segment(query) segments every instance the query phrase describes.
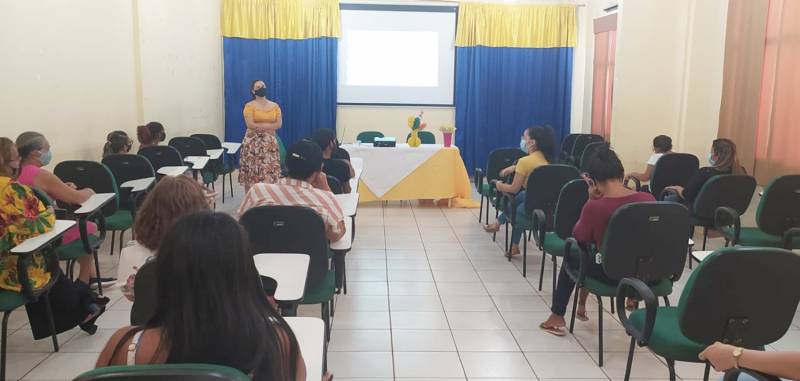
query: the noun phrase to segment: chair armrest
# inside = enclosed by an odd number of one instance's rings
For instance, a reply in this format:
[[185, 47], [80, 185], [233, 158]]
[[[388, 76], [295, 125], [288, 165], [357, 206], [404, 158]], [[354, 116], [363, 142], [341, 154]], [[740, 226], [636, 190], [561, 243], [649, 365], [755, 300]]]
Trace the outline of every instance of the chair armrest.
[[674, 194], [680, 196], [675, 190], [671, 189], [665, 189], [667, 188], [663, 189], [659, 195], [656, 195], [658, 201], [663, 201], [667, 195]]
[[[588, 252], [580, 245], [574, 237], [570, 237], [565, 241], [564, 252], [564, 258], [562, 266], [566, 266], [566, 272], [578, 285], [582, 284], [585, 278], [587, 269], [586, 263], [590, 260]], [[572, 263], [573, 260], [571, 252], [573, 246], [578, 248], [579, 252], [577, 264]], [[573, 273], [573, 272], [576, 267], [578, 271], [577, 274]]]
[[[635, 278], [623, 278], [618, 285], [616, 303], [618, 316], [627, 333], [633, 337], [637, 342], [639, 346], [647, 346], [655, 324], [658, 301], [650, 287], [640, 280]], [[642, 330], [637, 329], [629, 322], [626, 310], [625, 301], [629, 294], [626, 290], [631, 287], [635, 293], [645, 301], [646, 313], [644, 326]]]
[[[106, 236], [105, 217], [100, 213], [92, 213], [94, 214], [79, 216], [78, 225], [82, 244], [87, 253], [91, 253], [98, 249], [102, 244]], [[88, 222], [91, 218], [97, 224], [97, 228], [99, 235], [97, 242], [92, 246], [89, 241]]]
[[480, 187], [483, 183], [483, 182], [485, 175], [483, 169], [479, 168], [475, 168], [473, 177], [475, 185], [479, 192], [480, 192]]
[[795, 237], [800, 237], [800, 228], [791, 228], [785, 232], [783, 238], [784, 248], [791, 250], [792, 248], [792, 243]]
[[715, 210], [714, 221], [714, 225], [716, 230], [721, 232], [723, 227], [730, 226], [734, 226], [734, 237], [732, 245], [735, 245], [739, 243], [741, 228], [741, 223], [739, 214], [732, 208], [722, 206], [724, 207], [719, 207]]
[[546, 215], [544, 211], [540, 209], [533, 210], [532, 222], [535, 242], [536, 242], [539, 249], [543, 250], [546, 231]]
[[736, 369], [730, 369], [726, 371], [723, 377], [723, 381], [735, 381], [743, 374], [751, 377], [759, 381], [779, 381], [780, 378], [762, 373], [754, 370], [743, 368]]

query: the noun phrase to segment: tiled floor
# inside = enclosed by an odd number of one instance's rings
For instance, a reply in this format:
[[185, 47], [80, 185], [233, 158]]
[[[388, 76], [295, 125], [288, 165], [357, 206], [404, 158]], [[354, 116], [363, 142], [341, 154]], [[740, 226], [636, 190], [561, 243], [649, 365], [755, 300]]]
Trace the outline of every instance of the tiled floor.
[[[508, 262], [502, 255], [502, 233], [495, 244], [477, 221], [477, 210], [422, 207], [415, 203], [392, 202], [387, 205], [362, 205], [358, 211], [355, 247], [348, 255], [348, 294], [338, 296], [328, 357], [329, 367], [338, 380], [448, 380], [623, 379], [629, 339], [615, 317], [604, 309], [605, 367], [597, 367], [597, 304], [590, 300], [590, 322], [576, 324], [574, 336], [556, 337], [538, 330], [537, 325], [548, 315], [552, 283], [550, 261], [545, 265], [544, 289], [537, 292], [541, 255], [529, 246], [528, 279], [522, 277], [520, 258]], [[130, 305], [116, 289], [105, 291], [114, 302], [98, 323], [101, 327], [93, 337], [75, 329], [60, 335], [61, 351], [53, 354], [49, 340], [32, 341], [24, 310], [13, 313], [10, 325], [8, 375], [9, 379], [42, 380], [66, 380], [93, 367], [99, 352], [115, 329], [128, 324]], [[668, 379], [668, 372], [664, 362], [644, 349], [637, 349], [633, 371], [633, 379]], [[800, 350], [800, 315], [793, 328], [769, 349]], [[678, 363], [678, 376], [683, 379], [702, 379], [703, 365]], [[109, 257], [105, 247], [101, 256], [101, 267], [106, 274], [115, 274], [117, 256]], [[219, 210], [235, 211], [243, 191], [237, 188], [235, 200], [217, 204]], [[319, 316], [319, 307], [300, 308], [300, 315]], [[688, 272], [682, 278], [672, 299], [677, 300]]]

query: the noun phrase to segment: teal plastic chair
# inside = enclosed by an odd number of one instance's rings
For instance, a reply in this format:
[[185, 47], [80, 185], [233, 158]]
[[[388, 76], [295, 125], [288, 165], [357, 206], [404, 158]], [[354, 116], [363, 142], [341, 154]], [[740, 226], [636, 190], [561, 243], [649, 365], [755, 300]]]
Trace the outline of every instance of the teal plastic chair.
[[[211, 160], [209, 165], [214, 174], [214, 177], [221, 176], [222, 178], [222, 202], [224, 205], [225, 199], [225, 177], [228, 176], [230, 187], [231, 198], [233, 195], [233, 183], [232, 174], [235, 169], [233, 165], [226, 159], [226, 154], [224, 154], [217, 159]], [[202, 140], [207, 150], [212, 149], [222, 149], [221, 141], [217, 136], [210, 134], [192, 134], [191, 137]], [[214, 187], [214, 183], [212, 182], [212, 190]]]
[[357, 135], [356, 140], [360, 141], [363, 143], [367, 143], [372, 144], [376, 138], [383, 138], [384, 134], [378, 131], [363, 131]]
[[[676, 380], [675, 361], [702, 363], [698, 356], [707, 346], [717, 341], [754, 350], [763, 350], [764, 346], [779, 340], [791, 326], [800, 298], [800, 283], [797, 276], [800, 271], [800, 255], [787, 250], [771, 248], [722, 248], [710, 254], [693, 271], [684, 288], [677, 306], [659, 307], [655, 291], [639, 280], [631, 278], [622, 279], [617, 292], [618, 317], [631, 337], [625, 379], [629, 380], [635, 345], [648, 347], [653, 353], [666, 359], [671, 380]], [[633, 292], [645, 301], [645, 308], [635, 310], [627, 317], [622, 299]], [[709, 365], [706, 364], [705, 380], [709, 375]]]
[[212, 364], [189, 364], [164, 364], [102, 367], [85, 372], [73, 379], [73, 381], [123, 381], [146, 380], [185, 381], [253, 381], [250, 377], [237, 369], [225, 366]]
[[[428, 131], [420, 131], [418, 132], [418, 136], [420, 139], [422, 144], [436, 144], [436, 139], [434, 134]], [[407, 136], [406, 141], [407, 142], [410, 138], [412, 134], [410, 132]]]

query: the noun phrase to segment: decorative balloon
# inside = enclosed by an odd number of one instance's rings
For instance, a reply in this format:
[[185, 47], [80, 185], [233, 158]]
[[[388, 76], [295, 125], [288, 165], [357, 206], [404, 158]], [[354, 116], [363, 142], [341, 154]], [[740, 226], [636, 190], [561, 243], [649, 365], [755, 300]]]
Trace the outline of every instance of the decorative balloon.
[[421, 145], [421, 141], [418, 135], [418, 131], [426, 129], [427, 125], [423, 120], [423, 112], [421, 111], [418, 116], [410, 116], [407, 121], [408, 127], [412, 130], [411, 135], [408, 139], [407, 142], [410, 147], [417, 147]]

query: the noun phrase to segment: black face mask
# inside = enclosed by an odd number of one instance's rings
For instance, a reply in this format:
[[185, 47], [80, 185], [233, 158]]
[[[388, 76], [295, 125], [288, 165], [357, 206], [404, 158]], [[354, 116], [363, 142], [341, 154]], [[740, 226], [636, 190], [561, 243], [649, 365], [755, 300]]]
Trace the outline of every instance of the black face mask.
[[266, 90], [266, 88], [261, 88], [254, 91], [254, 94], [259, 97], [265, 97], [267, 93]]

